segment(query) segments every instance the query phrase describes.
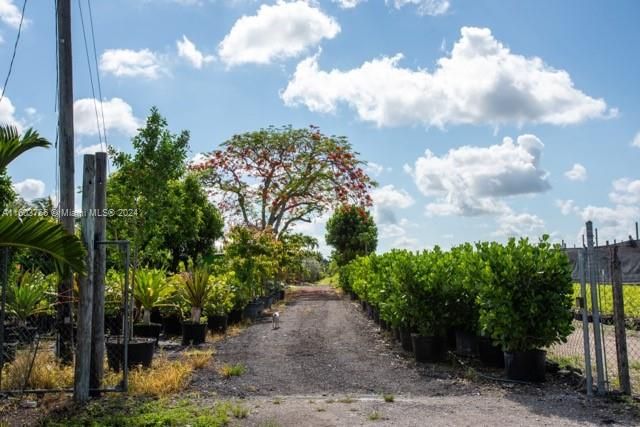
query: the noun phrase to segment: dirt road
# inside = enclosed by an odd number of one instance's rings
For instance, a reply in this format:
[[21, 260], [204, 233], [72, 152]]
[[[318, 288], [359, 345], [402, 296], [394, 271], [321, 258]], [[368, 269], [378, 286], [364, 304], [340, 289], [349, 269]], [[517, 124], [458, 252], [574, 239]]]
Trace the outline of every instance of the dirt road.
[[[216, 344], [215, 366], [200, 372], [190, 388], [201, 393], [203, 399], [240, 398], [250, 410], [250, 417], [238, 421], [245, 425], [289, 425], [293, 426], [382, 424], [398, 425], [574, 425], [619, 423], [625, 425], [640, 425], [629, 408], [606, 400], [591, 399], [554, 380], [539, 387], [482, 381], [469, 370], [447, 365], [418, 364], [361, 312], [358, 305], [340, 297], [329, 287], [300, 287], [281, 309], [281, 329], [272, 330], [270, 318], [254, 324], [238, 336], [229, 338]], [[243, 363], [247, 373], [228, 379], [223, 379], [217, 371], [223, 364]], [[384, 403], [382, 393], [394, 396], [394, 403]]]

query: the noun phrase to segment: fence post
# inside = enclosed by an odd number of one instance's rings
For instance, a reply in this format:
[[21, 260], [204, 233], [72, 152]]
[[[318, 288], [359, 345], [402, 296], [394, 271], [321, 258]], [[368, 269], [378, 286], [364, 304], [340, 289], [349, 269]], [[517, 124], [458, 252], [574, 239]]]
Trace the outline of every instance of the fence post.
[[584, 354], [585, 366], [586, 386], [587, 396], [593, 396], [593, 385], [591, 359], [589, 332], [589, 325], [587, 309], [586, 276], [586, 263], [587, 259], [586, 254], [586, 250], [584, 248], [578, 252], [578, 262], [580, 282], [583, 331]]
[[86, 402], [89, 397], [91, 353], [92, 307], [93, 294], [94, 236], [95, 218], [92, 211], [95, 207], [95, 155], [88, 154], [84, 155], [81, 224], [81, 236], [87, 252], [86, 259], [86, 274], [78, 277], [79, 294], [76, 353], [74, 380], [74, 401], [81, 403]]
[[106, 257], [106, 246], [101, 244], [96, 246], [95, 242], [106, 241], [106, 219], [104, 212], [106, 205], [106, 174], [107, 158], [105, 152], [97, 152], [95, 156], [96, 164], [95, 187], [95, 206], [97, 213], [95, 221], [94, 243], [95, 251], [94, 256], [93, 289], [92, 327], [91, 352], [91, 370], [90, 387], [92, 396], [99, 396], [100, 392], [96, 390], [101, 389], [104, 372], [104, 359], [105, 345], [104, 320]]
[[4, 341], [5, 338], [4, 333], [4, 327], [6, 303], [6, 297], [8, 282], [8, 260], [9, 248], [5, 247], [5, 248], [0, 249], [0, 285], [2, 286], [0, 306], [0, 391], [2, 388], [2, 373], [4, 365], [5, 348]]
[[597, 383], [597, 394], [604, 394], [604, 377], [602, 345], [600, 319], [598, 297], [597, 266], [595, 260], [593, 232], [593, 225], [591, 221], [586, 221], [587, 247], [587, 260], [589, 279], [590, 283], [594, 337], [596, 363]]
[[611, 266], [611, 276], [613, 291], [614, 317], [617, 355], [618, 376], [622, 392], [627, 395], [631, 395], [631, 389], [627, 348], [626, 331], [624, 308], [624, 302], [622, 280], [622, 273], [621, 262], [618, 255], [618, 246], [612, 247]]

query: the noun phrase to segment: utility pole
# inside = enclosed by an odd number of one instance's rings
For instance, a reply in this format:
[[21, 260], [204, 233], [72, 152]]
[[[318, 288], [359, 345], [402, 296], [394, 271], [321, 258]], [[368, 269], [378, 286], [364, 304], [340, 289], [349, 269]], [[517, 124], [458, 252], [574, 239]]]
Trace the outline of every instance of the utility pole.
[[[56, 15], [57, 27], [59, 95], [58, 104], [58, 134], [59, 142], [58, 153], [60, 181], [59, 220], [66, 231], [74, 235], [74, 138], [73, 105], [72, 43], [71, 32], [71, 0], [56, 0]], [[67, 268], [58, 286], [57, 317], [57, 355], [64, 363], [70, 363], [73, 359], [72, 332], [72, 315], [71, 306], [73, 283], [73, 273]]]

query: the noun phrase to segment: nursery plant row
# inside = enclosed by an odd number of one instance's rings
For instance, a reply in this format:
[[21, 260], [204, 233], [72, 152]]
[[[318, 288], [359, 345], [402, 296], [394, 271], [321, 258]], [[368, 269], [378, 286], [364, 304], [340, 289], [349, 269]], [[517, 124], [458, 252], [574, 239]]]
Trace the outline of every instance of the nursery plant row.
[[526, 239], [510, 239], [507, 244], [492, 243], [466, 244], [444, 251], [439, 248], [417, 252], [394, 250], [384, 254], [359, 257], [341, 269], [339, 282], [343, 290], [361, 301], [362, 307], [385, 328], [392, 330], [405, 349], [413, 351], [417, 361], [437, 362], [446, 359], [447, 348], [454, 347], [457, 352], [468, 356], [477, 355], [483, 363], [494, 366], [504, 367], [508, 378], [527, 381], [543, 381], [545, 377], [545, 348], [559, 342], [565, 342], [572, 329], [573, 284], [568, 259], [559, 246], [550, 244], [548, 236], [544, 236], [535, 244]]

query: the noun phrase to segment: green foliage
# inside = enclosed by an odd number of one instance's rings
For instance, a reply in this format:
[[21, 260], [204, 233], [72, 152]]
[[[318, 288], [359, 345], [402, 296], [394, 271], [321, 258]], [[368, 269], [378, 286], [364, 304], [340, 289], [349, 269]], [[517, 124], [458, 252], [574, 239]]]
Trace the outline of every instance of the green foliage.
[[572, 330], [571, 319], [572, 292], [571, 273], [567, 257], [559, 248], [552, 246], [545, 235], [538, 244], [530, 244], [527, 239], [512, 240], [506, 245], [491, 243], [478, 244], [475, 248], [468, 243], [445, 252], [438, 248], [418, 253], [396, 250], [384, 254], [359, 257], [340, 269], [340, 285], [346, 291], [352, 291], [379, 310], [381, 318], [395, 327], [408, 328], [426, 336], [443, 335], [447, 329], [452, 327], [489, 336], [506, 350], [517, 351], [547, 347], [555, 343], [564, 341]]
[[133, 293], [135, 300], [144, 308], [144, 317], [143, 322], [150, 323], [150, 313], [152, 309], [166, 304], [173, 291], [168, 284], [164, 270], [152, 269], [141, 269], [136, 271], [133, 283]]
[[129, 426], [133, 427], [166, 426], [219, 427], [226, 426], [230, 421], [229, 412], [232, 412], [228, 405], [223, 402], [208, 406], [198, 405], [190, 403], [186, 400], [175, 401], [170, 399], [150, 400], [144, 400], [116, 397], [92, 402], [73, 414], [65, 413], [52, 419], [48, 418], [42, 421], [42, 425], [50, 427], [65, 426]]
[[215, 188], [223, 197], [221, 209], [241, 224], [262, 230], [271, 229], [278, 238], [297, 222], [308, 222], [332, 208], [348, 203], [366, 206], [372, 204], [368, 191], [375, 184], [362, 169], [362, 163], [345, 137], [329, 136], [322, 134], [317, 127], [294, 129], [289, 125], [278, 128], [272, 127], [234, 136], [222, 144], [220, 149], [207, 154], [205, 162], [194, 167], [200, 174], [207, 186]]
[[339, 266], [345, 265], [354, 259], [358, 256], [367, 255], [374, 252], [377, 246], [377, 228], [373, 219], [369, 212], [358, 206], [346, 205], [337, 209], [327, 223], [326, 228], [327, 232], [325, 237], [327, 244], [334, 248], [333, 257]]
[[[625, 317], [638, 319], [640, 316], [640, 284], [623, 284], [624, 309]], [[611, 284], [598, 284], [599, 302], [599, 310], [602, 315], [613, 315], [613, 290]], [[581, 313], [581, 309], [575, 304], [577, 298], [581, 296], [580, 283], [573, 283], [573, 297], [574, 305], [573, 310]], [[592, 312], [591, 294], [589, 285], [587, 285], [587, 299], [586, 304], [588, 313]]]
[[105, 280], [105, 314], [112, 315], [119, 313], [122, 308], [123, 301], [124, 279], [124, 273], [121, 273], [114, 269], [110, 269], [106, 271]]
[[168, 267], [174, 272], [179, 262], [190, 258], [195, 259], [213, 252], [213, 242], [222, 236], [223, 221], [219, 212], [208, 200], [206, 193], [195, 176], [187, 173], [186, 164], [189, 142], [189, 134], [186, 130], [177, 135], [170, 132], [166, 120], [161, 116], [156, 108], [152, 108], [146, 124], [132, 140], [135, 153], [131, 154], [110, 149], [111, 158], [118, 170], [110, 175], [107, 190], [107, 207], [126, 210], [133, 215], [112, 217], [107, 224], [109, 238], [130, 240], [137, 251], [141, 262], [161, 267]]
[[526, 239], [510, 239], [506, 245], [491, 243], [480, 244], [478, 248], [480, 254], [488, 263], [494, 275], [491, 285], [482, 288], [479, 296], [480, 306], [480, 320], [483, 331], [507, 351], [522, 351], [546, 347], [559, 342], [566, 342], [566, 337], [571, 333], [572, 281], [568, 258], [559, 248], [551, 245], [548, 236], [544, 235], [538, 244], [532, 244]]
[[29, 317], [38, 314], [47, 312], [49, 305], [47, 299], [48, 284], [43, 274], [39, 272], [24, 271], [17, 284], [8, 287], [7, 298], [7, 310], [9, 314], [15, 316], [19, 324], [25, 325]]
[[213, 276], [210, 277], [210, 284], [211, 288], [210, 293], [210, 297], [205, 308], [205, 313], [209, 316], [222, 316], [228, 314], [233, 308], [235, 299], [235, 295], [233, 291], [233, 286], [235, 279], [235, 275], [232, 271], [226, 273]]

